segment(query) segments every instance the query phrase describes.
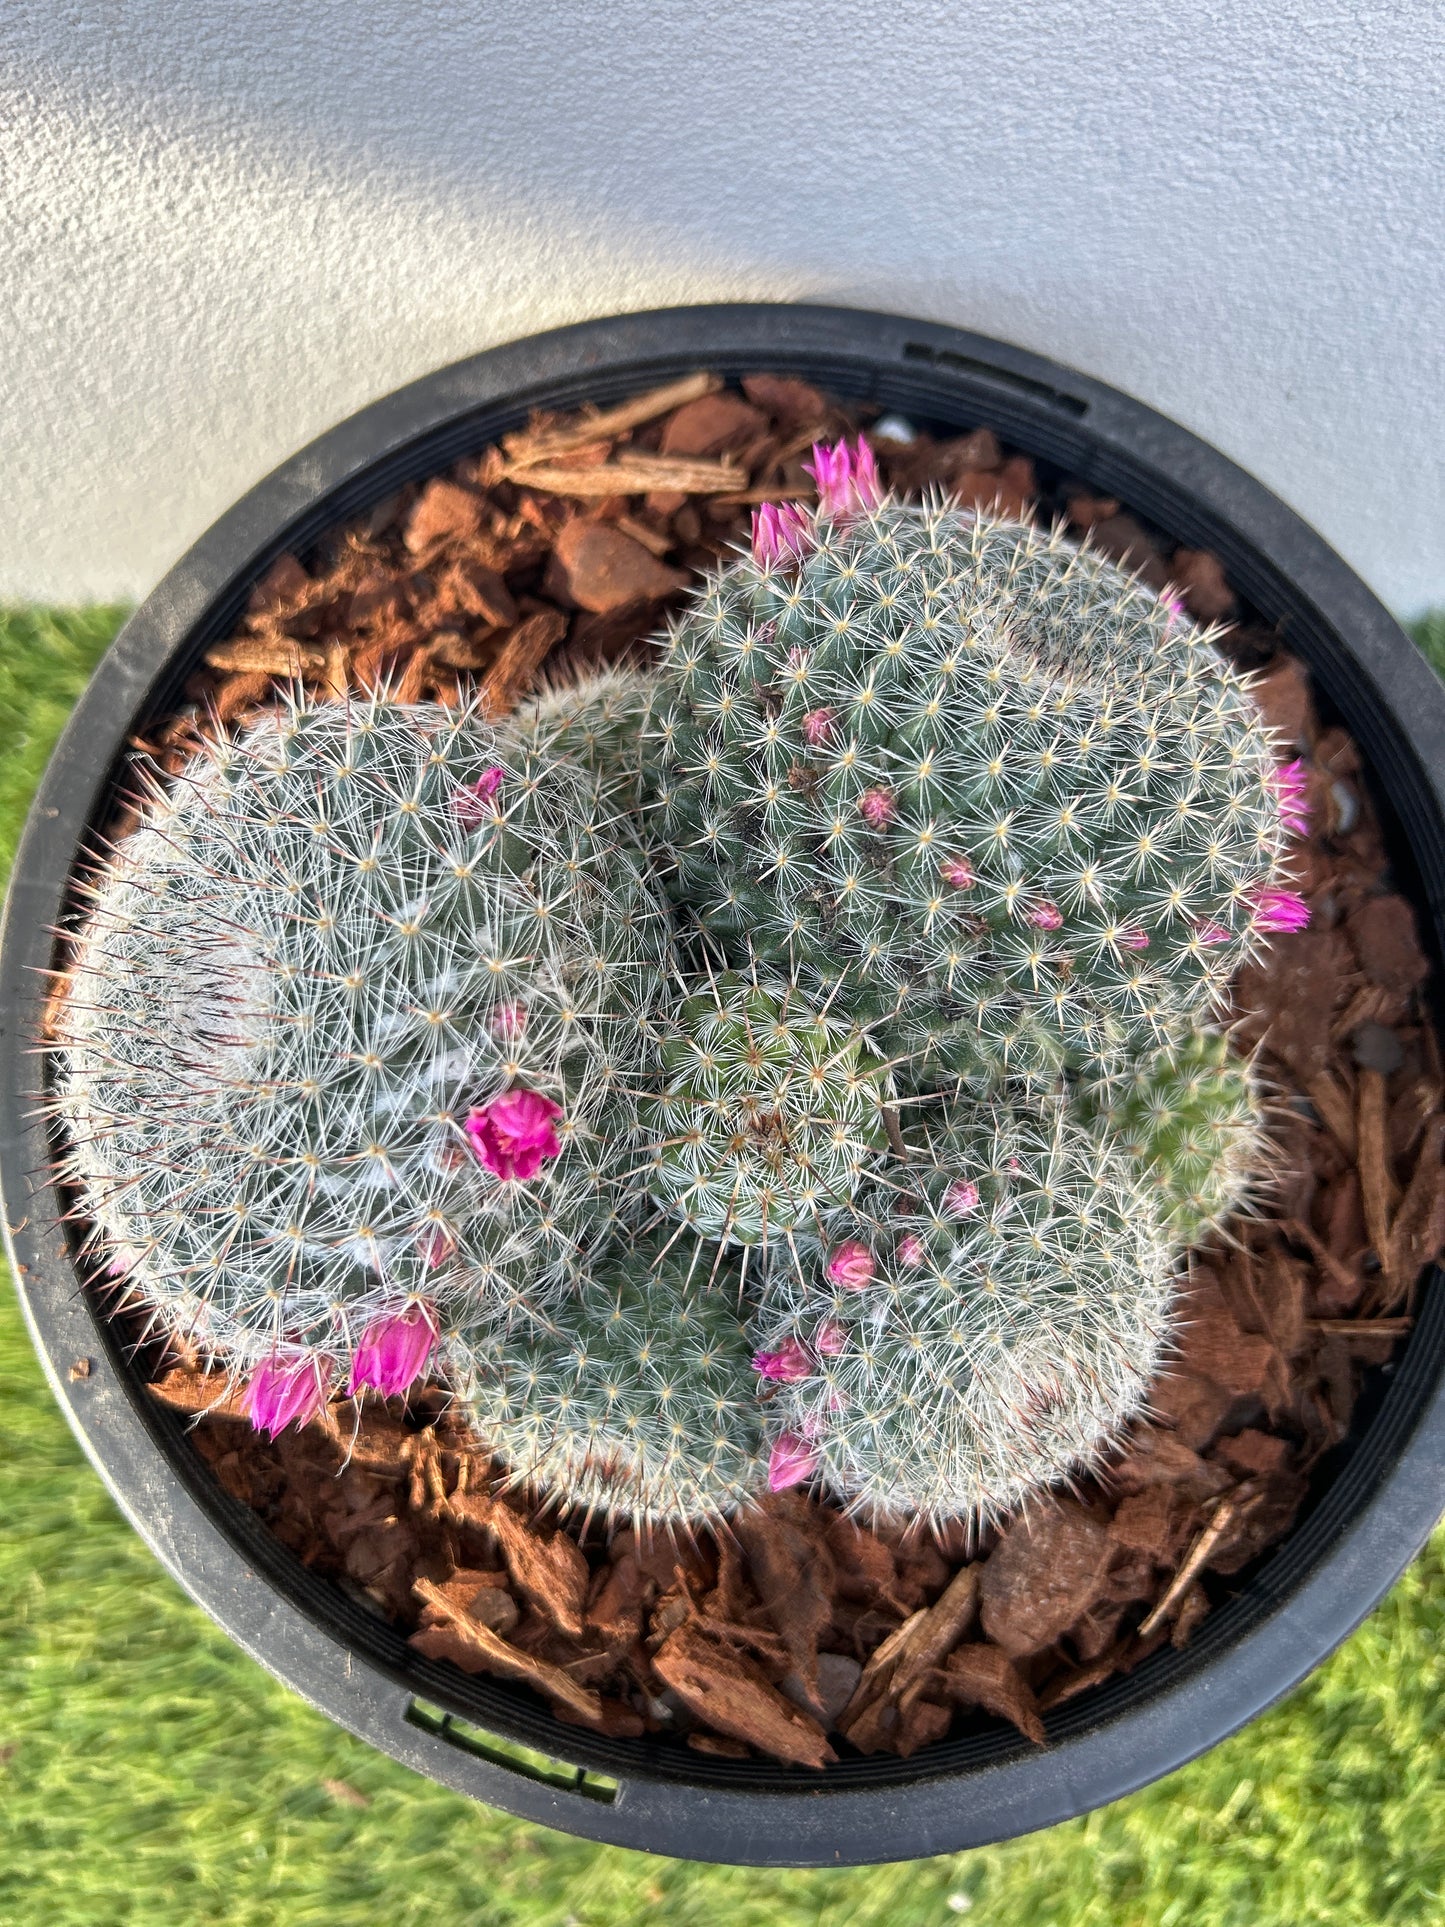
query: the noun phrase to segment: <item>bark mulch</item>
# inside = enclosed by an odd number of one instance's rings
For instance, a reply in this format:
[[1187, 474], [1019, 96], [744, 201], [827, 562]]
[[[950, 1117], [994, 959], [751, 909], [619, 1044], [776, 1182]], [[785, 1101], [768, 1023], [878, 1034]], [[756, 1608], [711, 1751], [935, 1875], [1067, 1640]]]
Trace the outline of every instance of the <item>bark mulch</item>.
[[[1265, 713], [1308, 764], [1315, 826], [1298, 866], [1314, 919], [1238, 982], [1238, 1016], [1277, 1092], [1277, 1182], [1261, 1213], [1194, 1259], [1177, 1357], [1155, 1387], [1151, 1409], [1105, 1472], [979, 1541], [867, 1527], [797, 1491], [764, 1500], [728, 1534], [684, 1544], [560, 1528], [493, 1494], [490, 1457], [437, 1386], [403, 1404], [342, 1406], [302, 1433], [261, 1441], [223, 1398], [223, 1381], [172, 1362], [151, 1388], [171, 1408], [200, 1416], [193, 1439], [220, 1482], [302, 1559], [394, 1622], [432, 1659], [532, 1685], [562, 1722], [621, 1737], [680, 1732], [701, 1753], [822, 1767], [846, 1749], [909, 1756], [966, 1722], [1004, 1719], [1037, 1743], [1043, 1713], [1189, 1636], [1293, 1522], [1348, 1429], [1364, 1369], [1387, 1362], [1410, 1328], [1417, 1280], [1445, 1241], [1441, 1050], [1420, 995], [1427, 970], [1409, 903], [1395, 890], [1357, 749], [1343, 729], [1319, 723], [1306, 674], [1233, 591], [1214, 555], [1174, 545], [1115, 501], [1046, 475], [983, 427], [948, 439], [874, 440], [885, 477], [904, 491], [942, 483], [965, 502], [1062, 517], [1154, 585], [1177, 584], [1195, 618], [1229, 623], [1225, 647], [1260, 680]], [[755, 374], [734, 390], [701, 373], [607, 411], [538, 420], [340, 529], [309, 556], [283, 555], [257, 586], [236, 635], [208, 651], [177, 712], [133, 740], [172, 772], [204, 731], [264, 708], [291, 679], [335, 695], [387, 686], [404, 698], [457, 703], [475, 690], [500, 715], [538, 684], [636, 655], [692, 578], [740, 540], [757, 501], [812, 497], [803, 462], [814, 440], [857, 430], [861, 416], [795, 379]]]

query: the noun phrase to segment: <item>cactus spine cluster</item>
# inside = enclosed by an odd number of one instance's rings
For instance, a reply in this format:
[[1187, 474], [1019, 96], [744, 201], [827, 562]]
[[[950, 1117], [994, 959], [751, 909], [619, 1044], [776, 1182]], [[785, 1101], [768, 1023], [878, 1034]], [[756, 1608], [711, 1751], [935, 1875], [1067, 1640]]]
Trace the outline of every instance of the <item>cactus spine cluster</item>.
[[650, 1057], [669, 958], [669, 919], [648, 874], [634, 824], [581, 768], [469, 715], [386, 702], [311, 705], [296, 700], [231, 744], [219, 741], [162, 791], [96, 883], [79, 941], [58, 1051], [55, 1104], [69, 1143], [65, 1175], [81, 1188], [111, 1266], [150, 1307], [155, 1321], [240, 1370], [310, 1360], [317, 1387], [351, 1364], [377, 1322], [422, 1310], [443, 1347], [460, 1320], [504, 1318], [513, 1303], [544, 1304], [566, 1294], [627, 1212], [627, 1174], [641, 1151], [635, 1087]]
[[727, 1515], [758, 1490], [816, 1477], [862, 1512], [985, 1522], [1092, 1463], [1138, 1408], [1167, 1343], [1178, 1254], [1244, 1197], [1262, 1145], [1255, 1089], [1208, 1023], [1239, 963], [1308, 915], [1279, 877], [1289, 838], [1305, 828], [1304, 772], [1281, 766], [1245, 685], [1179, 607], [1055, 530], [883, 495], [865, 447], [814, 450], [819, 506], [760, 509], [752, 549], [706, 581], [670, 629], [661, 666], [550, 693], [499, 729], [433, 708], [301, 704], [197, 759], [99, 877], [80, 938], [53, 1083], [68, 1163], [106, 1255], [164, 1326], [251, 1375], [253, 1415], [270, 1430], [309, 1414], [349, 1362], [349, 1388], [403, 1389], [436, 1355], [514, 1482], [560, 1507], [674, 1529]]

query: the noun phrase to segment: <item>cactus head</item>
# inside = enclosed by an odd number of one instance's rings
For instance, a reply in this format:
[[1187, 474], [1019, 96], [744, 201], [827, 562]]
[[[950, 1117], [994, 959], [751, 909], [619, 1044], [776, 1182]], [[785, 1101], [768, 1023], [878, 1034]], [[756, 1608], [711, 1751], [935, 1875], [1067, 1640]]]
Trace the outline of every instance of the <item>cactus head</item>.
[[1258, 1090], [1251, 1064], [1230, 1053], [1226, 1037], [1216, 1032], [1198, 1032], [1174, 1049], [1161, 1051], [1085, 1093], [1085, 1104], [1096, 1126], [1138, 1163], [1155, 1192], [1173, 1241], [1183, 1250], [1200, 1242], [1247, 1202], [1252, 1184], [1257, 1183], [1266, 1142]]
[[1095, 553], [1026, 524], [881, 497], [871, 474], [839, 476], [835, 450], [820, 470], [820, 512], [712, 576], [672, 626], [650, 731], [661, 836], [677, 851], [676, 893], [723, 946], [747, 943], [791, 973], [847, 974], [885, 1022], [895, 1010], [899, 1029], [883, 1041], [978, 1080], [1055, 1076], [1060, 1065], [1116, 1064], [1206, 1017], [1239, 965], [1286, 916], [1277, 879], [1288, 836], [1271, 739], [1243, 682], [1180, 610]]
[[867, 1051], [856, 1029], [811, 1006], [789, 988], [777, 993], [738, 973], [727, 973], [686, 999], [662, 1048], [663, 1088], [643, 1109], [656, 1142], [650, 1188], [657, 1199], [700, 1237], [744, 1245], [762, 1245], [815, 1223], [820, 1213], [852, 1196], [871, 1157], [886, 1144], [887, 1069]]
[[737, 1265], [731, 1262], [709, 1284], [707, 1269], [645, 1239], [623, 1261], [604, 1268], [572, 1298], [499, 1334], [485, 1327], [453, 1348], [471, 1424], [507, 1468], [508, 1480], [567, 1512], [595, 1513], [645, 1529], [684, 1531], [722, 1519], [755, 1496], [764, 1484], [762, 1414], [738, 1297]]
[[54, 1106], [67, 1138], [64, 1170], [97, 1228], [103, 1261], [149, 1309], [155, 1328], [184, 1335], [240, 1373], [264, 1363], [288, 1385], [337, 1383], [361, 1351], [390, 1385], [415, 1314], [444, 1342], [453, 1320], [479, 1302], [544, 1301], [563, 1292], [627, 1211], [626, 1176], [640, 1143], [633, 1084], [655, 1048], [655, 1019], [669, 963], [668, 922], [631, 825], [587, 773], [467, 714], [388, 702], [311, 704], [297, 700], [233, 741], [216, 741], [150, 800], [142, 825], [114, 851], [93, 886], [53, 1059]]
[[1142, 1404], [1168, 1338], [1174, 1266], [1156, 1203], [1118, 1147], [1098, 1141], [1062, 1104], [971, 1106], [934, 1131], [912, 1129], [908, 1158], [827, 1221], [831, 1242], [797, 1265], [773, 1261], [760, 1287], [756, 1322], [766, 1362], [783, 1355], [790, 1369], [773, 1369], [769, 1419], [783, 1468], [774, 1483], [817, 1473], [863, 1515], [988, 1524], [1055, 1482], [1096, 1464]]

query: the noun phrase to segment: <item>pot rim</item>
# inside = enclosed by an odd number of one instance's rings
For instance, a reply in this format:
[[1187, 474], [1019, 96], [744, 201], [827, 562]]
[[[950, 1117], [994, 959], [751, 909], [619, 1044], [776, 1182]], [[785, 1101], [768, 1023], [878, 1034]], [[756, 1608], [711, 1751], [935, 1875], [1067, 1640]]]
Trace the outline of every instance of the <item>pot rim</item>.
[[176, 1417], [150, 1401], [78, 1279], [46, 1174], [47, 1131], [23, 1113], [33, 1089], [37, 972], [50, 966], [76, 860], [108, 800], [135, 719], [167, 700], [206, 649], [231, 630], [249, 589], [275, 557], [525, 421], [531, 408], [618, 399], [704, 365], [730, 378], [753, 370], [799, 374], [834, 392], [961, 428], [979, 423], [1220, 558], [1233, 583], [1270, 618], [1350, 724], [1418, 875], [1413, 895], [1437, 961], [1445, 941], [1445, 691], [1387, 611], [1334, 551], [1272, 493], [1190, 432], [1113, 388], [1033, 353], [950, 327], [846, 308], [764, 303], [682, 307], [586, 322], [494, 348], [415, 381], [330, 429], [254, 487], [195, 543], [127, 622], [78, 702], [44, 775], [20, 844], [0, 932], [0, 1177], [7, 1202], [6, 1238], [30, 1332], [73, 1431], [125, 1514], [168, 1570], [245, 1651], [331, 1718], [421, 1773], [520, 1816], [605, 1842], [714, 1862], [768, 1866], [885, 1862], [976, 1846], [1073, 1818], [1169, 1772], [1238, 1728], [1300, 1681], [1370, 1612], [1423, 1544], [1445, 1500], [1445, 1292], [1433, 1271], [1397, 1371], [1341, 1471], [1308, 1517], [1179, 1654], [1170, 1649], [1050, 1715], [1042, 1750], [1001, 1731], [941, 1743], [910, 1760], [853, 1759], [818, 1776], [762, 1762], [707, 1759], [674, 1742], [610, 1742], [559, 1723], [524, 1691], [416, 1659], [397, 1632], [312, 1575], [214, 1482]]

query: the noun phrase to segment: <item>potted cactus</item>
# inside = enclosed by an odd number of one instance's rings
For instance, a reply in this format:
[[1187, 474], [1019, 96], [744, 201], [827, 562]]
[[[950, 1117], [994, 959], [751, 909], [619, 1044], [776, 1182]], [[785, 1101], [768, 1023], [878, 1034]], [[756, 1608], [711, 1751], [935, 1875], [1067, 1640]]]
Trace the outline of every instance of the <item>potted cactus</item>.
[[[485, 1744], [408, 1703], [401, 1740], [375, 1701], [341, 1715], [431, 1770], [598, 1835], [717, 1857], [753, 1856], [734, 1835], [803, 1766], [834, 1792], [809, 1844], [772, 1841], [763, 1857], [812, 1856], [867, 1808], [876, 1736], [938, 1675], [963, 1706], [1005, 1715], [1044, 1749], [1028, 1761], [986, 1724], [972, 1762], [947, 1758], [948, 1694], [924, 1690], [913, 1832], [849, 1846], [856, 1858], [989, 1835], [938, 1817], [958, 1776], [1012, 1775], [1033, 1825], [1071, 1809], [1069, 1744], [1095, 1747], [1108, 1793], [1220, 1729], [1168, 1730], [1191, 1691], [1184, 1659], [1143, 1642], [1130, 1719], [1040, 1722], [1027, 1639], [1013, 1639], [988, 1577], [1019, 1558], [1011, 1531], [1133, 1451], [1188, 1318], [1189, 1253], [1235, 1229], [1282, 1163], [1265, 1079], [1229, 1024], [1230, 987], [1310, 922], [1294, 861], [1310, 823], [1309, 770], [1180, 594], [1007, 504], [887, 489], [868, 438], [813, 445], [806, 488], [752, 504], [748, 543], [667, 585], [658, 647], [644, 665], [570, 674], [511, 710], [460, 688], [441, 701], [383, 676], [370, 694], [292, 691], [192, 737], [86, 875], [49, 1012], [46, 1121], [95, 1316], [206, 1378], [212, 1408], [282, 1446], [306, 1429], [354, 1457], [380, 1401], [443, 1393], [417, 1438], [460, 1426], [493, 1466], [472, 1497], [429, 1458], [432, 1510], [448, 1522], [451, 1578], [415, 1568], [430, 1698], [466, 1705], [437, 1666], [540, 1683], [556, 1711], [592, 1733], [567, 1749], [591, 1811], [509, 1780]], [[862, 1664], [811, 1646], [784, 1679], [791, 1626], [739, 1631], [738, 1547], [767, 1606], [755, 1520], [806, 1539], [805, 1494], [862, 1541], [951, 1547], [952, 1577], [890, 1641], [860, 1633]], [[604, 1632], [635, 1576], [678, 1555], [674, 1595], [652, 1583], [651, 1662]], [[1233, 1677], [1245, 1715], [1287, 1682], [1256, 1616]], [[653, 527], [633, 513], [556, 536], [602, 549]], [[908, 1638], [931, 1647], [908, 1697], [882, 1704]], [[485, 1686], [494, 1727], [536, 1741], [537, 1721]], [[467, 1532], [506, 1555], [500, 1576], [456, 1551]], [[1376, 1515], [1397, 1565], [1416, 1529]], [[685, 1730], [701, 1742], [705, 1773], [678, 1766]], [[577, 1643], [569, 1685], [556, 1629], [572, 1623]], [[209, 641], [235, 619], [212, 590]], [[15, 903], [45, 855], [41, 820]], [[981, 1599], [986, 1640], [958, 1643]], [[637, 474], [665, 481], [666, 442]], [[408, 1672], [394, 1643], [375, 1680]], [[185, 611], [190, 660], [207, 622]], [[472, 569], [474, 596], [510, 595]], [[1101, 1530], [1074, 1501], [1069, 1530]]]

